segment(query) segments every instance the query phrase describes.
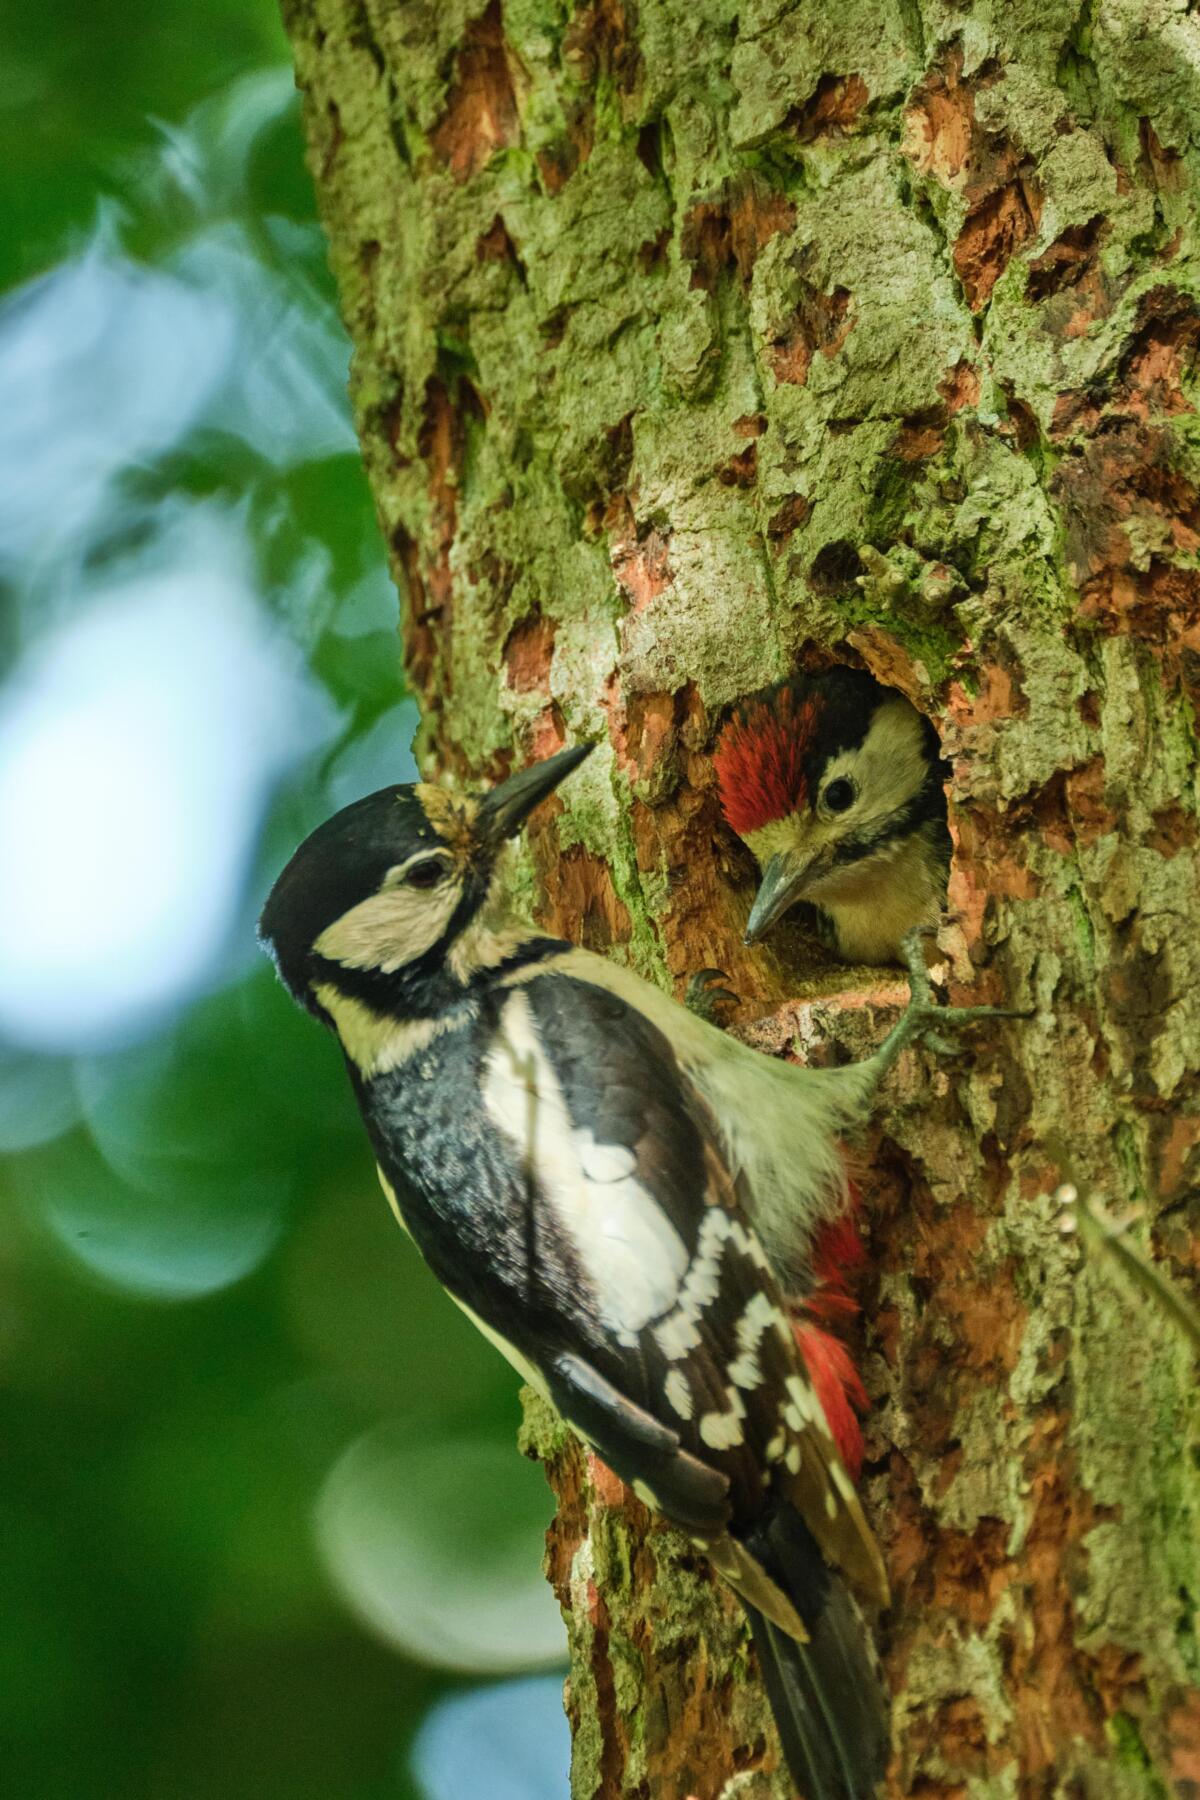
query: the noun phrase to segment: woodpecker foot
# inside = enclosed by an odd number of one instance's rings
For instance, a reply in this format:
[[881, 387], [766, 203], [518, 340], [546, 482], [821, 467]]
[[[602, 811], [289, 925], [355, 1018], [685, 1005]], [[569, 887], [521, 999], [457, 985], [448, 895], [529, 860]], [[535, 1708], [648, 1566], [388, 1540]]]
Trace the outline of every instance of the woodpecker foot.
[[704, 968], [693, 974], [686, 989], [684, 1003], [690, 1011], [708, 1023], [721, 1027], [724, 1009], [738, 1004], [738, 996], [723, 984], [729, 980], [724, 971], [713, 968]]
[[937, 1053], [946, 1055], [956, 1053], [958, 1045], [944, 1034], [983, 1020], [1029, 1018], [1032, 1011], [986, 1005], [967, 1007], [939, 1006], [933, 992], [922, 941], [935, 930], [935, 926], [922, 926], [910, 931], [902, 941], [902, 950], [910, 987], [910, 1000], [903, 1014], [869, 1062], [877, 1079], [881, 1078], [910, 1043], [920, 1041]]

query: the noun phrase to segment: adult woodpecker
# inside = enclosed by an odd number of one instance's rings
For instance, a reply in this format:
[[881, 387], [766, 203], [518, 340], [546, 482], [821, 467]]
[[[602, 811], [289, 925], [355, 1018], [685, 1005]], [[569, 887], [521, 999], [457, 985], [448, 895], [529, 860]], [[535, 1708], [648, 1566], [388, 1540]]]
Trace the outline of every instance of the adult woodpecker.
[[788, 1762], [807, 1800], [856, 1800], [873, 1792], [888, 1752], [888, 1717], [865, 1626], [844, 1577], [877, 1604], [887, 1600], [885, 1572], [819, 1396], [846, 1373], [836, 1356], [815, 1375], [805, 1363], [775, 1272], [820, 1311], [816, 1266], [844, 1226], [846, 1183], [835, 1137], [866, 1105], [882, 1072], [915, 1034], [989, 1010], [934, 1008], [918, 953], [912, 1004], [875, 1056], [843, 1070], [804, 1071], [741, 1046], [628, 971], [520, 923], [505, 910], [496, 873], [503, 844], [588, 751], [566, 750], [471, 799], [428, 785], [388, 787], [343, 809], [304, 841], [278, 879], [262, 915], [260, 933], [293, 997], [337, 1034], [390, 1204], [435, 1274], [491, 1340], [634, 1491], [699, 1543], [745, 1603]]
[[745, 702], [721, 733], [713, 758], [724, 817], [753, 852], [763, 875], [747, 925], [746, 942], [754, 942], [799, 899], [814, 904], [831, 945], [845, 961], [860, 963], [902, 961], [904, 939], [915, 927], [935, 924], [944, 902], [951, 849], [944, 786], [948, 773], [933, 726], [904, 698], [860, 670], [838, 668], [795, 677]]

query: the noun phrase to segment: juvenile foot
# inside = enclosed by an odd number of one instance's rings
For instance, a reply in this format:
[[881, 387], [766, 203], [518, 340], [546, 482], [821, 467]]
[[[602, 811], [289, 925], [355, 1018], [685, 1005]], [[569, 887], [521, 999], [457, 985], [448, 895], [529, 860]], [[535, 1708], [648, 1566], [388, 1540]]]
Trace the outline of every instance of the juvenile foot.
[[911, 1042], [922, 1041], [939, 1054], [954, 1054], [958, 1046], [944, 1035], [947, 1029], [956, 1032], [967, 1026], [983, 1020], [1025, 1018], [1033, 1016], [1031, 1011], [990, 1006], [956, 1007], [938, 1005], [934, 996], [924, 952], [923, 941], [936, 927], [915, 927], [902, 941], [902, 950], [910, 988], [910, 1000], [905, 1010], [880, 1047], [867, 1061], [877, 1079], [881, 1078]]
[[723, 1023], [722, 1016], [726, 1008], [738, 1005], [738, 996], [723, 984], [729, 980], [725, 972], [714, 968], [704, 968], [693, 974], [686, 989], [684, 1003], [688, 1009], [708, 1023], [720, 1027]]

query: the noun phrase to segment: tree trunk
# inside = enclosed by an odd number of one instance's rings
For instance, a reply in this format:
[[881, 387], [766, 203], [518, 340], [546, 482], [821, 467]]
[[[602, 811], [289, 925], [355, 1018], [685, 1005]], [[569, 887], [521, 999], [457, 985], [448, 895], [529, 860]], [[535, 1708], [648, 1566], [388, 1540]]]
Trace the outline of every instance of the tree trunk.
[[[1060, 1183], [1139, 1214], [1133, 1238], [1185, 1292], [1197, 1279], [1200, 1000], [1195, 705], [1200, 678], [1200, 433], [1196, 413], [1200, 24], [1183, 0], [591, 0], [284, 0], [305, 101], [311, 160], [355, 352], [353, 390], [365, 456], [404, 605], [405, 666], [426, 710], [421, 749], [430, 769], [474, 780], [582, 738], [604, 743], [534, 840], [525, 878], [542, 922], [676, 989], [703, 964], [724, 967], [742, 998], [738, 1026], [773, 1053], [841, 1054], [877, 1039], [902, 992], [890, 976], [833, 968], [793, 930], [750, 953], [739, 944], [754, 871], [718, 814], [708, 749], [729, 703], [809, 659], [858, 662], [906, 693], [938, 723], [952, 767], [951, 993], [1036, 1007], [1030, 1023], [982, 1034], [959, 1064], [908, 1058], [864, 1156], [871, 1257], [860, 1354], [873, 1399], [865, 1493], [889, 1558], [895, 1596], [884, 1643], [897, 1704], [892, 1792], [926, 1795], [1200, 1795], [1200, 1416], [1194, 1355], [1169, 1316], [1061, 1229]], [[788, 1789], [737, 1610], [686, 1547], [534, 1408], [526, 1430], [560, 1497], [549, 1570], [570, 1613], [576, 1799], [782, 1796]]]

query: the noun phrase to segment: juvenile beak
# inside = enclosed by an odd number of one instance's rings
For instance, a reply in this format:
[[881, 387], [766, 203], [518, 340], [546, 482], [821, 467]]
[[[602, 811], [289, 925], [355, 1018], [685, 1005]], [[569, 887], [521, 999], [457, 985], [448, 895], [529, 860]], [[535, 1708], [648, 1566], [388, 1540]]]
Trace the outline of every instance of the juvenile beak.
[[484, 841], [497, 846], [516, 833], [536, 806], [589, 755], [594, 745], [585, 744], [565, 749], [538, 763], [511, 776], [488, 793], [481, 801], [476, 819], [476, 832]]
[[748, 945], [756, 943], [769, 928], [803, 893], [812, 865], [812, 858], [793, 851], [783, 851], [772, 856], [766, 866], [747, 922], [743, 942]]

